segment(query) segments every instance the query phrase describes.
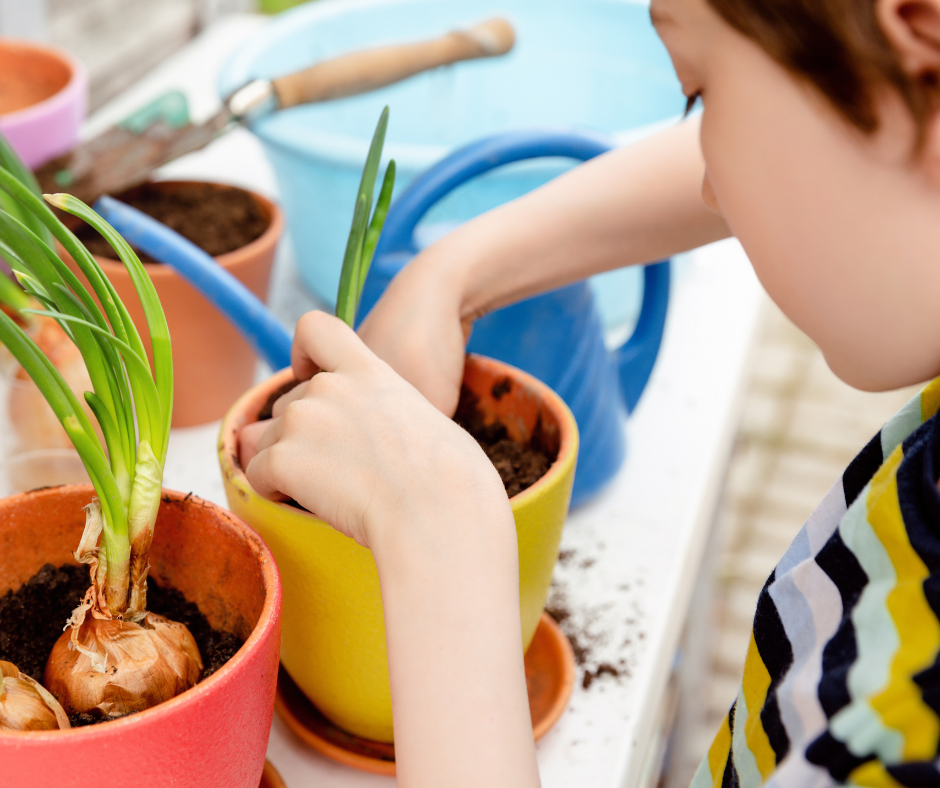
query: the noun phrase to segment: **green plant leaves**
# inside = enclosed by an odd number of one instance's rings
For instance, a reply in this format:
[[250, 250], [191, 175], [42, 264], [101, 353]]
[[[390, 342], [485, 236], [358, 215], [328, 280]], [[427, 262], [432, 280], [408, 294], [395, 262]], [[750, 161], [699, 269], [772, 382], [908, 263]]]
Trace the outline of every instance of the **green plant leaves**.
[[[82, 219], [97, 230], [107, 240], [124, 264], [140, 300], [148, 326], [154, 363], [154, 378], [157, 389], [161, 418], [154, 426], [157, 430], [150, 439], [161, 462], [165, 461], [172, 413], [173, 381], [172, 350], [169, 331], [162, 305], [150, 278], [136, 254], [127, 242], [106, 222], [96, 213], [81, 201], [70, 195], [63, 194], [46, 196], [47, 201], [65, 211]], [[135, 398], [138, 391], [135, 386]]]
[[351, 229], [346, 248], [337, 297], [336, 315], [353, 328], [364, 284], [388, 211], [393, 191], [396, 171], [394, 159], [389, 162], [375, 209], [370, 222], [369, 213], [372, 208], [375, 184], [377, 179], [390, 111], [386, 105], [381, 115], [370, 146], [358, 191]]
[[[51, 204], [86, 221], [107, 239], [125, 265], [143, 307], [151, 338], [153, 369], [131, 316], [95, 259], [43, 201], [31, 176], [8, 147], [0, 140], [0, 252], [11, 265], [23, 291], [4, 278], [0, 283], [0, 301], [4, 300], [5, 282], [19, 293], [18, 313], [55, 320], [80, 351], [94, 389], [83, 396], [104, 437], [106, 452], [80, 400], [32, 338], [8, 315], [0, 311], [0, 340], [16, 358], [49, 403], [80, 456], [98, 493], [103, 517], [102, 545], [109, 578], [128, 578], [128, 572], [112, 571], [128, 565], [133, 547], [129, 539], [129, 522], [134, 521], [138, 529], [154, 527], [155, 511], [152, 500], [131, 512], [141, 451], [145, 449], [148, 483], [159, 491], [168, 444], [172, 410], [173, 378], [171, 341], [163, 309], [150, 278], [131, 247], [89, 207], [70, 195], [45, 196]], [[59, 258], [52, 246], [58, 240], [87, 280], [91, 289]], [[44, 309], [29, 308], [33, 297]], [[146, 575], [146, 555], [138, 562]], [[127, 588], [114, 598], [127, 598]]]
[[[19, 312], [29, 306], [30, 300], [27, 294], [3, 273], [0, 273], [0, 305], [8, 306], [16, 312]], [[4, 257], [2, 248], [0, 250], [0, 257]]]
[[396, 174], [396, 162], [392, 159], [388, 165], [372, 219], [364, 239], [358, 278], [358, 288], [356, 304], [357, 309], [365, 281], [389, 210]]
[[[39, 185], [32, 173], [19, 158], [4, 136], [0, 133], [0, 168], [5, 169], [36, 196], [41, 196]], [[0, 208], [12, 214], [22, 221], [48, 245], [52, 245], [52, 236], [29, 212], [21, 209], [16, 201], [11, 199], [6, 193], [0, 192]]]

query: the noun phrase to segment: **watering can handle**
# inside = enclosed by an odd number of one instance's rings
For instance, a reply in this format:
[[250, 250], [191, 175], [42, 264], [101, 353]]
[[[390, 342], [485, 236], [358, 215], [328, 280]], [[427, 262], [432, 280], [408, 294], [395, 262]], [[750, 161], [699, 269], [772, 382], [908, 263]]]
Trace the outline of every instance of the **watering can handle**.
[[[585, 161], [613, 149], [614, 143], [603, 135], [581, 131], [520, 131], [489, 137], [458, 150], [415, 178], [390, 209], [376, 252], [377, 259], [385, 255], [404, 256], [417, 250], [414, 238], [416, 226], [430, 209], [450, 192], [467, 181], [501, 166], [528, 159], [547, 157], [563, 157]], [[645, 266], [643, 303], [636, 327], [632, 335], [617, 352], [622, 395], [628, 411], [634, 409], [649, 379], [661, 342], [669, 299], [670, 269], [668, 260]]]

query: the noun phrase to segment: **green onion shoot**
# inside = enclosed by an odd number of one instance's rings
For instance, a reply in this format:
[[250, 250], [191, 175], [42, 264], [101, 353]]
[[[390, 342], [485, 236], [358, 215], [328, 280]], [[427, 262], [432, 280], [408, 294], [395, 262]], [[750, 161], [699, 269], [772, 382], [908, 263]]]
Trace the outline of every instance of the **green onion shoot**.
[[353, 327], [366, 278], [384, 225], [391, 201], [396, 173], [396, 165], [394, 160], [389, 161], [374, 211], [369, 219], [388, 122], [389, 110], [387, 105], [382, 112], [369, 149], [357, 196], [350, 234], [348, 240], [341, 272], [336, 305], [336, 316]]
[[[109, 718], [138, 711], [173, 697], [196, 683], [203, 668], [197, 647], [187, 629], [148, 612], [146, 595], [150, 548], [160, 502], [173, 405], [173, 369], [170, 337], [162, 306], [148, 274], [130, 246], [88, 206], [69, 194], [45, 195], [46, 202], [85, 221], [107, 239], [127, 269], [143, 308], [149, 330], [153, 367], [131, 316], [95, 259], [38, 195], [29, 175], [18, 169], [7, 151], [0, 154], [0, 253], [35, 306], [16, 309], [19, 314], [53, 321], [80, 352], [92, 388], [80, 399], [26, 328], [4, 310], [0, 310], [0, 341], [34, 382], [60, 422], [85, 467], [97, 496], [86, 509], [86, 528], [75, 558], [90, 565], [91, 585], [81, 605], [74, 612], [47, 665], [44, 683], [69, 714], [86, 713]], [[90, 285], [90, 291], [55, 252], [52, 238], [62, 246]]]

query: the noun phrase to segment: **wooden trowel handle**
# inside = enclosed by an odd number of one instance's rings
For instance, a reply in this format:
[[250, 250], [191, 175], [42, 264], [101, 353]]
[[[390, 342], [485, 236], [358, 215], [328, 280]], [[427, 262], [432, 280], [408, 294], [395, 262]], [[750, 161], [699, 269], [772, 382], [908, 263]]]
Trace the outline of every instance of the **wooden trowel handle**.
[[389, 85], [433, 68], [465, 60], [504, 55], [513, 48], [515, 36], [511, 24], [504, 19], [494, 18], [467, 30], [455, 31], [436, 39], [401, 45], [388, 46], [352, 53], [319, 63], [299, 72], [274, 79], [272, 83], [280, 108], [285, 108], [359, 94]]

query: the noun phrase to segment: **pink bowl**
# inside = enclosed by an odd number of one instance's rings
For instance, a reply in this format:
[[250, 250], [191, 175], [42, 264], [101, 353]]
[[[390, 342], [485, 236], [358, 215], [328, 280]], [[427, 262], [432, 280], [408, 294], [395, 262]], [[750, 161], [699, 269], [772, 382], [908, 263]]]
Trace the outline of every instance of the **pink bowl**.
[[[18, 732], [0, 731], [0, 787], [7, 788], [97, 788], [109, 781], [142, 788], [259, 788], [273, 713], [280, 644], [281, 585], [274, 559], [259, 537], [233, 514], [198, 498], [164, 490], [151, 557], [151, 574], [195, 602], [215, 628], [237, 632], [246, 642], [226, 665], [192, 689], [149, 710], [110, 723], [62, 731]], [[17, 588], [47, 562], [57, 565], [74, 561], [70, 553], [83, 531], [83, 509], [94, 493], [90, 485], [48, 488], [0, 499], [0, 593]]]
[[72, 149], [78, 140], [79, 128], [87, 112], [88, 82], [85, 68], [78, 60], [58, 49], [28, 41], [0, 37], [0, 130], [27, 165], [34, 169], [47, 161]]

